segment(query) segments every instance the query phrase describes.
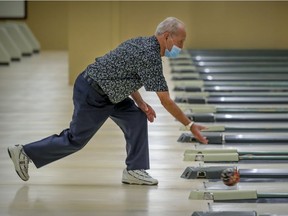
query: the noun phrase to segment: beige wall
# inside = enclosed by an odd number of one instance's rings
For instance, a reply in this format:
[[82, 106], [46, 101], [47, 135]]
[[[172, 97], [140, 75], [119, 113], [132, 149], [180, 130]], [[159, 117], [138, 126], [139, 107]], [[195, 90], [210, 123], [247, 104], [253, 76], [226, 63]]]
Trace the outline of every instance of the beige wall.
[[28, 1], [28, 12], [27, 23], [41, 44], [41, 48], [44, 50], [68, 50], [68, 36], [67, 32], [68, 28], [68, 8], [69, 2], [53, 1]]
[[286, 23], [288, 19], [288, 2], [259, 1], [251, 2], [244, 1], [242, 2], [214, 1], [210, 2], [204, 1], [163, 1], [157, 2], [149, 1], [145, 2], [137, 1], [122, 2], [112, 1], [107, 1], [103, 2], [95, 1], [82, 2], [77, 1], [53, 2], [37, 2], [31, 1], [29, 4], [28, 24], [33, 30], [42, 44], [43, 49], [69, 49], [69, 62], [70, 84], [74, 82], [75, 78], [87, 65], [93, 61], [95, 57], [104, 54], [128, 38], [143, 35], [152, 35], [157, 24], [163, 19], [168, 16], [174, 16], [183, 20], [187, 25], [187, 31], [188, 35], [186, 43], [186, 48], [288, 48], [288, 30]]
[[273, 48], [288, 48], [288, 30], [287, 26], [288, 14], [288, 2], [211, 2], [206, 4], [197, 2], [193, 4], [193, 15], [192, 17], [194, 29], [192, 31], [190, 46], [196, 48], [223, 48]]

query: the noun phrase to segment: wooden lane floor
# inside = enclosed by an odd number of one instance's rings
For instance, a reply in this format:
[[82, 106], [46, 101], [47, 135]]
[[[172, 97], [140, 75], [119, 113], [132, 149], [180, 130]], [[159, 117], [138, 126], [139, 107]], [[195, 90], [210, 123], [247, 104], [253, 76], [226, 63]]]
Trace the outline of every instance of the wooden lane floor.
[[62, 131], [63, 129], [68, 127], [72, 112], [72, 86], [67, 85], [68, 73], [67, 52], [41, 52], [40, 54], [15, 62], [8, 67], [0, 67], [0, 170], [1, 174], [0, 183], [0, 215], [19, 215], [23, 216], [44, 215], [105, 215], [130, 216], [141, 215], [191, 215], [194, 210], [208, 210], [207, 202], [197, 201], [192, 203], [188, 198], [190, 190], [202, 184], [202, 181], [191, 182], [181, 178], [182, 171], [188, 164], [182, 160], [183, 152], [191, 144], [181, 144], [176, 141], [180, 133], [179, 129], [180, 125], [161, 108], [159, 101], [154, 98], [155, 94], [143, 92], [143, 97], [157, 110], [157, 119], [153, 124], [149, 124], [150, 136], [150, 153], [151, 169], [149, 173], [160, 181], [157, 187], [130, 186], [121, 184], [121, 180], [125, 157], [125, 142], [122, 133], [112, 121], [107, 121], [101, 129], [83, 150], [40, 169], [36, 169], [33, 164], [30, 164], [30, 178], [29, 182], [23, 182], [16, 174], [7, 153], [7, 147], [16, 144], [25, 144]]
[[[154, 93], [149, 93], [142, 90], [143, 96], [155, 109], [157, 113], [157, 119], [153, 124], [149, 124], [151, 175], [159, 180], [159, 185], [155, 187], [129, 186], [121, 184], [122, 171], [124, 167], [125, 152], [124, 147], [125, 143], [122, 133], [112, 121], [107, 121], [101, 129], [84, 149], [66, 158], [39, 169], [30, 164], [30, 179], [27, 183], [19, 179], [7, 154], [7, 147], [16, 144], [24, 144], [60, 132], [69, 125], [72, 112], [72, 87], [67, 84], [68, 73], [67, 52], [43, 52], [30, 58], [25, 58], [20, 62], [16, 62], [7, 67], [0, 67], [0, 170], [1, 174], [0, 183], [0, 215], [19, 215], [23, 216], [44, 215], [102, 215], [132, 216], [139, 215], [169, 215], [191, 215], [193, 211], [209, 211], [208, 201], [192, 201], [188, 199], [191, 190], [203, 187], [203, 180], [190, 181], [180, 177], [185, 168], [189, 166], [199, 165], [198, 163], [183, 161], [183, 153], [186, 149], [205, 146], [188, 143], [177, 143], [177, 139], [182, 132], [179, 130], [180, 126], [161, 106]], [[251, 204], [240, 204], [236, 209], [253, 209], [263, 213], [268, 211], [283, 215], [287, 209], [281, 205], [271, 205]], [[164, 62], [167, 80], [171, 86], [170, 73], [167, 68], [168, 63]], [[254, 168], [267, 168], [268, 164], [254, 164]], [[234, 204], [221, 204], [227, 209], [235, 207]], [[287, 168], [287, 164], [276, 164], [280, 168]], [[242, 167], [251, 167], [251, 164], [243, 164]], [[221, 207], [214, 205], [215, 210]], [[269, 148], [276, 148], [276, 146], [269, 146]], [[272, 188], [278, 185], [271, 185]]]

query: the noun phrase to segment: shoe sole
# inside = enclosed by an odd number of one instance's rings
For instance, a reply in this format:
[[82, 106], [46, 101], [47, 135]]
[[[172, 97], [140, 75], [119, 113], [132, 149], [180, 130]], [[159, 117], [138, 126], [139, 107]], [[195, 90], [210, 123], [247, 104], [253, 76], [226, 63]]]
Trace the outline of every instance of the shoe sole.
[[128, 182], [122, 181], [123, 184], [132, 185], [140, 185], [151, 186], [155, 186], [159, 184], [157, 183], [152, 184], [140, 183]]
[[26, 181], [30, 178], [23, 178], [17, 170], [17, 167], [19, 166], [16, 165], [14, 160], [15, 156], [12, 152], [12, 150], [11, 152], [9, 147], [7, 150], [10, 158], [12, 161], [14, 165], [14, 168], [17, 174], [23, 181]]
[[137, 185], [142, 185], [153, 186], [158, 185], [158, 181], [157, 183], [147, 183], [136, 181], [126, 180], [122, 180], [123, 185], [124, 184]]

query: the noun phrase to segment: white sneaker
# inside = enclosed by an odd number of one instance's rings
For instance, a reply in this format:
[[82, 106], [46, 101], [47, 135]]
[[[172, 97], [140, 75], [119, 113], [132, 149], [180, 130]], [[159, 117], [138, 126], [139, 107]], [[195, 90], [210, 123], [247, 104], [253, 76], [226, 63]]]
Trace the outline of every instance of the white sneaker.
[[23, 150], [23, 146], [17, 145], [13, 146], [15, 147], [8, 147], [8, 153], [10, 157], [14, 164], [15, 170], [20, 178], [24, 181], [26, 181], [29, 179], [28, 170], [28, 165], [30, 161], [30, 160]]
[[122, 183], [129, 184], [146, 185], [156, 185], [158, 184], [158, 180], [151, 177], [146, 171], [142, 169], [143, 170], [129, 170], [129, 171], [126, 169], [123, 170]]

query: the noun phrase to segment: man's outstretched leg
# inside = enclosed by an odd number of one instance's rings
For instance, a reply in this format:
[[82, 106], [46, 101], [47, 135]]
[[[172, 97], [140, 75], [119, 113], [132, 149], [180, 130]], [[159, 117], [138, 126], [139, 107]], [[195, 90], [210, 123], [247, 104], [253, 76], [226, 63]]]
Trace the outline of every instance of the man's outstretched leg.
[[70, 128], [63, 130], [60, 134], [56, 134], [35, 142], [23, 146], [19, 145], [7, 148], [10, 157], [13, 162], [16, 171], [20, 178], [25, 181], [29, 180], [28, 167], [30, 159], [35, 165], [38, 168], [69, 155], [79, 150], [84, 147], [96, 132], [103, 124], [107, 119], [113, 110], [113, 104], [105, 97], [97, 93], [85, 79], [81, 74], [77, 79], [74, 88], [73, 96], [74, 108], [73, 118], [70, 124]]

